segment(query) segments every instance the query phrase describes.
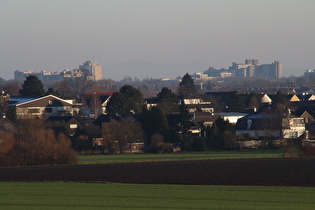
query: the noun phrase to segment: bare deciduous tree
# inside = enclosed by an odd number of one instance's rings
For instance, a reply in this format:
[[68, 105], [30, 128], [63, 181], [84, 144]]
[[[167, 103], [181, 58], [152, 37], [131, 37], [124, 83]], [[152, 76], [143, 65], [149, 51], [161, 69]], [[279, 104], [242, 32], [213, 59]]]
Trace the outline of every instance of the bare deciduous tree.
[[111, 147], [112, 148], [116, 145], [117, 145], [120, 153], [122, 153], [126, 150], [128, 143], [129, 145], [129, 150], [131, 154], [132, 152], [132, 143], [136, 142], [138, 140], [142, 139], [143, 135], [142, 127], [141, 127], [140, 123], [133, 118], [132, 117], [128, 117], [120, 120], [120, 121], [112, 119], [109, 123], [104, 123], [103, 126], [103, 137], [106, 145]]
[[1, 138], [0, 157], [6, 157], [3, 159], [1, 158], [0, 165], [15, 165], [19, 166], [24, 165], [30, 165], [57, 164], [74, 163], [77, 161], [75, 153], [72, 149], [70, 140], [68, 139], [66, 135], [62, 133], [56, 134], [53, 130], [44, 128], [42, 122], [39, 120], [34, 120], [30, 121], [25, 121], [19, 125], [19, 128], [17, 134], [8, 133], [4, 132]]

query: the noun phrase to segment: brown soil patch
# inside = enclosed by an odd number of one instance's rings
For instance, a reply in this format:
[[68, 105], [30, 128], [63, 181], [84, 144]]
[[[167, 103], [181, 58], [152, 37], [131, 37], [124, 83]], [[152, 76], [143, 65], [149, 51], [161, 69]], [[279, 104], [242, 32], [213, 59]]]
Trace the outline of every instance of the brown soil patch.
[[139, 163], [117, 164], [81, 165], [49, 166], [0, 168], [0, 181], [77, 181], [92, 182], [97, 181], [127, 183], [154, 184], [220, 185], [251, 185], [274, 186], [315, 186], [315, 158], [274, 158], [272, 159], [243, 159], [221, 160], [183, 161]]

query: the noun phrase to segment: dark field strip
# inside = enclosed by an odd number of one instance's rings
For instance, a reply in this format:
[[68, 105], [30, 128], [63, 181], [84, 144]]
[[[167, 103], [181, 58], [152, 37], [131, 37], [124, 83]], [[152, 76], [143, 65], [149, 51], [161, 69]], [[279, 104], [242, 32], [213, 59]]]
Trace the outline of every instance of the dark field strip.
[[132, 183], [147, 184], [173, 184], [196, 185], [250, 185], [273, 186], [315, 186], [315, 158], [267, 158], [265, 159], [236, 159], [214, 160], [180, 161], [132, 163], [114, 164], [80, 165], [47, 166], [25, 167], [0, 168], [0, 181], [66, 181], [93, 182], [97, 181], [104, 182]]

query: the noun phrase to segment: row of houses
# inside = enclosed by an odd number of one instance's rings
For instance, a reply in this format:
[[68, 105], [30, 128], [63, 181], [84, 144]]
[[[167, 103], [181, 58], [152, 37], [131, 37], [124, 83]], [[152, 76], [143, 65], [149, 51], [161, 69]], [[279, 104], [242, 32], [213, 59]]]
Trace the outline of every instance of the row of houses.
[[[309, 138], [315, 130], [315, 122], [314, 118], [315, 110], [315, 95], [309, 95], [306, 97], [300, 97], [296, 95], [286, 95], [292, 106], [285, 109], [285, 113], [281, 113], [272, 108], [272, 96], [265, 94], [259, 94], [259, 103], [263, 105], [260, 107], [254, 107], [250, 110], [245, 110], [242, 112], [216, 112], [213, 100], [229, 98], [229, 92], [211, 92], [197, 97], [185, 98], [181, 98], [187, 106], [188, 110], [191, 115], [191, 125], [190, 132], [196, 136], [204, 136], [204, 131], [207, 126], [212, 126], [216, 119], [220, 117], [235, 125], [235, 129], [236, 135], [249, 135], [252, 140], [286, 138], [284, 139]], [[83, 95], [83, 99], [82, 103], [78, 103], [73, 100], [66, 100], [53, 95], [31, 98], [11, 97], [3, 93], [1, 95], [1, 113], [4, 119], [9, 113], [9, 109], [14, 110], [17, 119], [26, 119], [39, 118], [47, 120], [47, 122], [58, 122], [67, 129], [69, 135], [74, 135], [78, 129], [82, 129], [92, 123], [97, 124], [101, 127], [103, 123], [109, 122], [111, 118], [115, 118], [115, 115], [106, 115], [106, 106], [113, 92], [88, 92]], [[157, 105], [155, 100], [151, 99], [147, 101], [147, 108], [149, 109]], [[100, 144], [102, 135], [95, 135], [95, 143]], [[176, 116], [176, 108], [170, 115]], [[221, 107], [225, 101], [221, 101]]]

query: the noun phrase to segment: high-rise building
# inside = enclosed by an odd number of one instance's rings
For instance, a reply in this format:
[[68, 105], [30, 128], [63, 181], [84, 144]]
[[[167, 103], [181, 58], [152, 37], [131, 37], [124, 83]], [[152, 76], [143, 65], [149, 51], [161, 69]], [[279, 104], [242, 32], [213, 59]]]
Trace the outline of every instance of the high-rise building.
[[258, 59], [247, 59], [246, 58], [245, 63], [241, 63], [233, 62], [231, 66], [227, 69], [216, 69], [212, 67], [202, 73], [209, 75], [207, 76], [210, 78], [214, 78], [233, 77], [237, 77], [244, 78], [251, 77], [274, 78], [281, 78], [282, 76], [282, 69], [281, 64], [277, 61], [275, 61], [270, 64], [259, 64]]
[[268, 64], [264, 64], [256, 66], [255, 67], [254, 76], [257, 77], [274, 78], [281, 78], [282, 76], [282, 69], [281, 64], [277, 61], [272, 62], [274, 63]]
[[84, 71], [88, 79], [93, 80], [101, 80], [102, 78], [102, 67], [96, 63], [90, 60], [85, 61], [83, 64], [79, 66], [79, 69]]

